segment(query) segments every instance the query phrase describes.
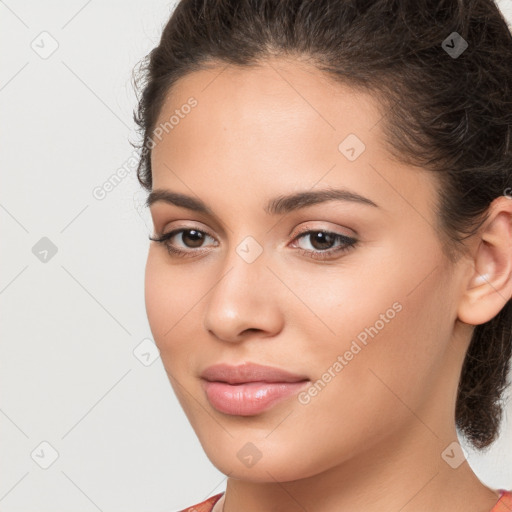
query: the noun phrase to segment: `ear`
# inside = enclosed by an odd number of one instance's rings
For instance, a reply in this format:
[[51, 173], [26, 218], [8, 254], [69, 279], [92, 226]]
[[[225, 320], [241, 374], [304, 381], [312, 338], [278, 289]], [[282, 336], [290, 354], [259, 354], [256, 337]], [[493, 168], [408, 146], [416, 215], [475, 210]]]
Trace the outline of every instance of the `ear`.
[[476, 246], [468, 271], [468, 278], [464, 283], [465, 288], [458, 307], [458, 318], [463, 322], [474, 325], [482, 324], [492, 319], [500, 312], [512, 295], [512, 198], [505, 195], [497, 198], [491, 203], [487, 220], [480, 228], [476, 237]]

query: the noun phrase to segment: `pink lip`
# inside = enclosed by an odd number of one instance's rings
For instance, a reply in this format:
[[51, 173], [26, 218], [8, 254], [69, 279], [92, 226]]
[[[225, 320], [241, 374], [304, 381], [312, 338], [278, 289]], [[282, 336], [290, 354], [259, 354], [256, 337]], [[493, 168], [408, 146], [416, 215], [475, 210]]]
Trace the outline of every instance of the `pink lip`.
[[271, 407], [289, 396], [297, 392], [310, 381], [272, 383], [262, 382], [251, 382], [233, 385], [223, 382], [215, 382], [203, 380], [202, 383], [209, 401], [212, 406], [219, 411], [227, 414], [245, 416], [249, 416], [258, 414]]
[[208, 381], [216, 381], [225, 382], [231, 384], [237, 384], [251, 382], [295, 382], [307, 380], [308, 376], [293, 374], [282, 369], [253, 363], [244, 363], [237, 366], [233, 366], [226, 364], [219, 364], [208, 367], [202, 372], [201, 377]]
[[246, 416], [254, 415], [264, 411], [293, 394], [295, 394], [310, 381], [307, 377], [290, 373], [282, 369], [250, 363], [246, 363], [238, 366], [232, 366], [224, 364], [215, 365], [207, 368], [201, 375], [203, 388], [211, 405], [219, 411], [228, 414]]

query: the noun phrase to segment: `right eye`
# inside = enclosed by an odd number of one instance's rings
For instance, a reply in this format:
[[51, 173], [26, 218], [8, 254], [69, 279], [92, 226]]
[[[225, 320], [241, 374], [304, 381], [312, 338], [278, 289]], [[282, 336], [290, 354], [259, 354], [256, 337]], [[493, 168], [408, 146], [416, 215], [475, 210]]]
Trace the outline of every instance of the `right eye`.
[[[158, 236], [154, 238], [150, 236], [149, 239], [158, 243], [163, 244], [171, 255], [181, 257], [193, 256], [199, 253], [203, 253], [203, 251], [193, 250], [194, 246], [197, 249], [205, 239], [205, 237], [209, 237], [213, 239], [213, 237], [204, 231], [193, 228], [180, 228]], [[177, 235], [181, 235], [182, 242], [187, 247], [192, 248], [191, 250], [185, 250], [177, 248], [174, 244], [171, 243], [172, 239]], [[191, 245], [186, 245], [185, 242], [186, 241]]]

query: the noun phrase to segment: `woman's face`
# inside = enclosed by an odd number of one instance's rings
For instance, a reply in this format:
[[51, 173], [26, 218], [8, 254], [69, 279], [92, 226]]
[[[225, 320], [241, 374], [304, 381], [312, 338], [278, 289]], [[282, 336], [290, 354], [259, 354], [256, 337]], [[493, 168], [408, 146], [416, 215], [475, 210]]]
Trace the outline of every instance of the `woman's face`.
[[[433, 174], [394, 162], [386, 150], [380, 125], [384, 113], [372, 97], [328, 81], [316, 70], [294, 62], [275, 59], [257, 68], [219, 67], [191, 73], [178, 82], [162, 108], [152, 142], [153, 189], [182, 194], [206, 205], [208, 211], [199, 211], [159, 199], [150, 204], [155, 236], [181, 229], [166, 244], [185, 253], [181, 257], [169, 252], [163, 243], [151, 242], [146, 269], [146, 308], [151, 329], [174, 390], [208, 457], [218, 469], [232, 477], [257, 481], [287, 481], [312, 476], [363, 454], [392, 452], [405, 432], [414, 437], [419, 452], [424, 440], [439, 442], [439, 453], [451, 440], [450, 422], [465, 343], [453, 346], [458, 273], [443, 256], [434, 211], [437, 194]], [[236, 366], [248, 362], [276, 367], [308, 379], [291, 394], [261, 411], [227, 412], [214, 407], [207, 396], [201, 374], [207, 367], [220, 363]], [[328, 189], [349, 191], [367, 200], [340, 197], [324, 201], [286, 201], [288, 195], [317, 193]]]

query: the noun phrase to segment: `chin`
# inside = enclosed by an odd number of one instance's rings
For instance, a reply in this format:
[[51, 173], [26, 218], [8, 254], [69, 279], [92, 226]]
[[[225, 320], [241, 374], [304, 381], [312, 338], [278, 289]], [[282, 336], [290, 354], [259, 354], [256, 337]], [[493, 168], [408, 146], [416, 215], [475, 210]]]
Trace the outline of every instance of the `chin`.
[[[311, 467], [302, 467], [298, 464], [297, 455], [290, 453], [277, 453], [274, 449], [267, 455], [261, 452], [261, 456], [257, 459], [257, 449], [248, 442], [243, 444], [232, 440], [229, 447], [217, 445], [216, 448], [203, 446], [206, 454], [211, 463], [221, 472], [231, 478], [258, 483], [284, 482], [298, 480], [318, 473]], [[232, 450], [231, 446], [241, 444], [241, 449]], [[253, 460], [251, 461], [251, 452], [253, 452]]]

